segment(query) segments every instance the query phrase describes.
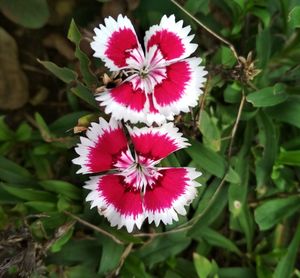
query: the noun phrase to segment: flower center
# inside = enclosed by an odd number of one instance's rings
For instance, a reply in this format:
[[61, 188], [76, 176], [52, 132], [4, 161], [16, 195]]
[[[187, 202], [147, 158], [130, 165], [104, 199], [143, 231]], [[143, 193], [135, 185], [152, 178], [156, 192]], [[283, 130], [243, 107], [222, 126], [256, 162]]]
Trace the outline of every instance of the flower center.
[[145, 66], [139, 71], [139, 75], [142, 79], [146, 78], [149, 73], [149, 69]]
[[138, 155], [137, 154], [135, 160], [129, 150], [128, 150], [122, 153], [121, 157], [115, 165], [119, 169], [120, 173], [124, 178], [125, 183], [131, 187], [136, 190], [140, 190], [144, 195], [148, 186], [150, 189], [157, 179], [161, 174], [160, 174], [155, 166], [154, 166], [156, 162], [151, 159]]
[[139, 88], [147, 94], [152, 93], [156, 85], [162, 82], [166, 77], [166, 62], [157, 46], [153, 46], [146, 52], [146, 56], [141, 48], [132, 50], [130, 53], [130, 57], [126, 60], [129, 68], [123, 71], [127, 74], [131, 74], [128, 78], [133, 84], [135, 88]]

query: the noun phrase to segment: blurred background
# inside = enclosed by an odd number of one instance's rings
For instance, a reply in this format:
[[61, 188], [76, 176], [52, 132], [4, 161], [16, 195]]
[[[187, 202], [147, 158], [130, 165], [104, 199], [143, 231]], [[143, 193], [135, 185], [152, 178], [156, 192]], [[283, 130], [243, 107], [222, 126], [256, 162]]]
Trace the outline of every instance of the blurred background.
[[[178, 0], [179, 5], [190, 13], [184, 13], [170, 0], [26, 0], [0, 0], [0, 277], [49, 277], [53, 278], [114, 277], [154, 277], [175, 278], [179, 277], [262, 278], [274, 277], [279, 278], [300, 277], [300, 258], [299, 254], [300, 234], [299, 216], [300, 210], [299, 172], [300, 160], [300, 66], [300, 0]], [[189, 149], [177, 152], [161, 163], [166, 166], [192, 166], [202, 171], [204, 175], [197, 180], [203, 185], [187, 216], [170, 226], [144, 224], [141, 230], [129, 235], [124, 229], [118, 230], [110, 227], [107, 221], [84, 201], [87, 192], [81, 188], [87, 178], [75, 174], [77, 167], [70, 162], [75, 156], [74, 147], [90, 122], [101, 116], [108, 118], [93, 98], [96, 88], [103, 85], [102, 76], [107, 70], [99, 59], [94, 59], [90, 45], [94, 29], [108, 16], [116, 17], [119, 13], [128, 16], [132, 21], [140, 40], [151, 25], [158, 24], [163, 15], [175, 14], [177, 20], [184, 19], [184, 25], [191, 25], [195, 36], [194, 41], [200, 45], [195, 55], [201, 57], [208, 72], [208, 80], [198, 106], [189, 113], [176, 117], [176, 124], [193, 145]], [[212, 31], [226, 39], [225, 43], [201, 27], [192, 17], [193, 15]]]

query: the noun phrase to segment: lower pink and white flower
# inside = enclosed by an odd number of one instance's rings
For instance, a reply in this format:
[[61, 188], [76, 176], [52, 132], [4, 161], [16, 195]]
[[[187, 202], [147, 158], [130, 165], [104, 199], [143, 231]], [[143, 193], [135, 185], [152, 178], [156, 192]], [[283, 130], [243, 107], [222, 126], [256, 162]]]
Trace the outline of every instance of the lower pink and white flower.
[[111, 71], [122, 71], [127, 78], [118, 86], [101, 93], [96, 98], [105, 108], [106, 113], [111, 113], [115, 119], [133, 122], [144, 122], [150, 125], [154, 122], [161, 124], [167, 120], [172, 120], [174, 116], [182, 112], [188, 112], [190, 107], [196, 106], [206, 78], [204, 77], [207, 73], [200, 64], [202, 59], [194, 57], [188, 58], [197, 48], [197, 44], [191, 42], [194, 36], [189, 34], [191, 30], [190, 26], [183, 27], [183, 20], [176, 22], [174, 15], [162, 17], [159, 25], [154, 25], [146, 32], [144, 40], [144, 50], [139, 42], [131, 21], [125, 16], [119, 15], [116, 21], [111, 17], [104, 19], [105, 24], [94, 29], [96, 35], [90, 47], [95, 51], [94, 56], [102, 59]]
[[130, 233], [136, 225], [139, 230], [143, 222], [147, 217], [149, 223], [154, 222], [157, 227], [161, 221], [166, 225], [178, 220], [178, 214], [182, 215], [186, 214], [185, 206], [189, 205], [195, 197], [197, 193], [196, 187], [201, 185], [194, 180], [202, 174], [193, 168], [183, 167], [174, 168], [168, 167], [156, 167], [159, 162], [173, 152], [189, 145], [187, 141], [172, 123], [168, 123], [159, 127], [127, 128], [132, 142], [132, 149], [130, 148], [121, 123], [111, 118], [109, 123], [100, 117], [99, 123], [93, 123], [86, 133], [87, 137], [81, 137], [81, 142], [75, 150], [80, 155], [72, 162], [81, 166], [77, 173], [94, 173], [105, 172], [105, 174], [91, 177], [84, 187], [92, 191], [87, 195], [87, 201], [91, 201], [91, 207], [97, 207], [99, 213], [107, 218], [112, 226], [120, 227], [125, 226]]

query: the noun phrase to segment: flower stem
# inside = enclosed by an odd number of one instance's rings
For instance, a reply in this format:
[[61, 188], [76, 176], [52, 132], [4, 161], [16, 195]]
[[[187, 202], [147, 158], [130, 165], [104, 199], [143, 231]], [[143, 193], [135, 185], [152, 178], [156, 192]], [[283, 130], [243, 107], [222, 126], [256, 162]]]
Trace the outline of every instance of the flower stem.
[[230, 159], [232, 152], [233, 145], [235, 136], [238, 126], [241, 116], [243, 108], [245, 103], [246, 97], [244, 93], [244, 91], [242, 91], [242, 98], [239, 107], [237, 116], [233, 127], [231, 131], [231, 138], [228, 151], [228, 158]]
[[124, 245], [124, 242], [123, 242], [117, 238], [113, 235], [106, 231], [88, 222], [75, 215], [70, 212], [66, 211], [64, 211], [65, 214], [71, 217], [80, 223], [104, 235], [105, 235], [110, 238], [118, 244], [123, 245]]

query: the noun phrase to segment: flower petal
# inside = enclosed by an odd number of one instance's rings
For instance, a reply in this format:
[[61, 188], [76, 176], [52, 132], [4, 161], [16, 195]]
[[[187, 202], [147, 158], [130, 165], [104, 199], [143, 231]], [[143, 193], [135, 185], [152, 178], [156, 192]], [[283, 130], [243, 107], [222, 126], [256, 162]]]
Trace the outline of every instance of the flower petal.
[[195, 35], [188, 35], [191, 30], [190, 26], [183, 27], [183, 21], [181, 20], [177, 22], [175, 20], [175, 15], [168, 16], [164, 15], [161, 20], [160, 24], [152, 26], [145, 34], [145, 47], [148, 52], [152, 45], [157, 45], [166, 60], [169, 61], [176, 59], [181, 59], [185, 58], [189, 56], [196, 50], [198, 45], [190, 42]]
[[127, 125], [135, 150], [137, 154], [155, 161], [158, 161], [179, 149], [187, 147], [189, 145], [186, 138], [182, 137], [182, 133], [178, 132], [178, 128], [172, 123], [167, 123], [159, 127], [148, 127], [138, 128], [136, 127], [132, 128]]
[[159, 112], [167, 117], [171, 115], [176, 115], [182, 112], [189, 112], [189, 107], [193, 107], [197, 105], [199, 96], [204, 92], [199, 88], [203, 87], [203, 84], [207, 78], [203, 77], [208, 73], [204, 69], [204, 67], [199, 66], [201, 59], [199, 58], [190, 58], [185, 60], [173, 63], [167, 67], [167, 78], [163, 80], [159, 85], [158, 83], [154, 89], [154, 98], [156, 103], [156, 107], [158, 107]]
[[144, 196], [144, 206], [145, 214], [148, 218], [149, 223], [154, 222], [157, 227], [161, 221], [165, 224], [172, 224], [173, 220], [178, 221], [178, 214], [182, 215], [186, 214], [185, 206], [189, 205], [196, 196], [197, 192], [196, 187], [201, 185], [193, 180], [201, 175], [201, 173], [192, 168], [161, 168], [159, 171], [161, 175], [152, 188], [147, 190]]
[[91, 177], [84, 187], [87, 189], [92, 190], [88, 195], [86, 199], [87, 201], [91, 201], [91, 208], [97, 207], [99, 214], [104, 215], [108, 220], [112, 226], [117, 226], [119, 230], [120, 227], [125, 226], [128, 232], [132, 232], [135, 225], [140, 229], [145, 218], [144, 216], [142, 204], [142, 199], [139, 191], [132, 191], [125, 187], [123, 181], [124, 177], [113, 174]]
[[104, 61], [106, 66], [112, 71], [116, 71], [121, 69], [127, 66], [126, 60], [130, 55], [130, 51], [137, 49], [142, 49], [139, 43], [133, 26], [130, 20], [125, 16], [119, 15], [116, 21], [113, 17], [104, 18], [105, 25], [100, 24], [99, 28], [95, 28], [94, 31], [97, 35], [93, 37], [94, 40], [91, 44], [91, 48], [95, 51], [94, 56], [100, 58]]
[[122, 119], [126, 121], [131, 121], [132, 123], [136, 123], [139, 121], [145, 121], [145, 113], [143, 112], [145, 105], [146, 101], [146, 97], [144, 93], [141, 89], [134, 89], [131, 82], [124, 82], [118, 86], [102, 93], [97, 96], [96, 99], [101, 102], [100, 106], [106, 106], [105, 111], [108, 115], [111, 113], [114, 118], [118, 120]]
[[[133, 82], [127, 81], [112, 89], [106, 91], [100, 94], [96, 98], [96, 100], [101, 101], [100, 105], [105, 107], [105, 114], [111, 114], [115, 119], [120, 120], [129, 121], [134, 124], [138, 122], [142, 122], [150, 125], [154, 122], [161, 124], [167, 120], [165, 116], [161, 114], [154, 108], [151, 95], [147, 95], [139, 88], [134, 89]], [[147, 101], [147, 97], [149, 98]]]
[[91, 126], [86, 133], [87, 137], [80, 137], [81, 142], [75, 150], [79, 154], [78, 158], [73, 159], [73, 163], [82, 166], [76, 173], [95, 173], [109, 170], [114, 168], [114, 164], [118, 159], [123, 151], [126, 151], [128, 147], [126, 138], [123, 130], [122, 125], [112, 118], [108, 124], [103, 118], [99, 118], [99, 124], [95, 123], [92, 123]]

